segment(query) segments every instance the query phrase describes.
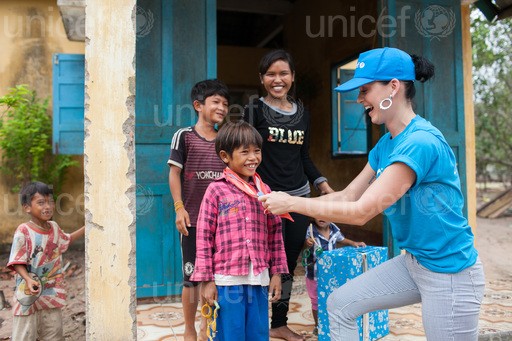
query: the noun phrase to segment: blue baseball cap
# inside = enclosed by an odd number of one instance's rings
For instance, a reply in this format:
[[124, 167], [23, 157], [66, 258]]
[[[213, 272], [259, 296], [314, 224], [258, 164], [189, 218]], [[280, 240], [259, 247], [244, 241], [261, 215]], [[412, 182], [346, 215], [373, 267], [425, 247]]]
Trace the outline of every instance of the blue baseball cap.
[[340, 92], [346, 92], [357, 88], [365, 84], [375, 81], [383, 81], [390, 80], [395, 78], [404, 81], [415, 81], [415, 67], [410, 54], [396, 48], [385, 47], [371, 50], [360, 54], [358, 60], [355, 71], [354, 77], [350, 80], [338, 86], [334, 90]]

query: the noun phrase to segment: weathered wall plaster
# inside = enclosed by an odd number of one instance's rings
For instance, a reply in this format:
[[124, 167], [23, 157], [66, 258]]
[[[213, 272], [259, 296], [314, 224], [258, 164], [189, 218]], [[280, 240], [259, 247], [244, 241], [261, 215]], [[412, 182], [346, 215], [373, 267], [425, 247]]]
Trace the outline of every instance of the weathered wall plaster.
[[86, 251], [86, 294], [87, 340], [136, 340], [136, 333], [135, 200], [134, 85], [135, 70], [134, 66], [135, 52], [135, 0], [121, 0], [114, 2], [105, 2], [101, 0], [88, 0], [86, 10], [86, 49], [85, 168]]

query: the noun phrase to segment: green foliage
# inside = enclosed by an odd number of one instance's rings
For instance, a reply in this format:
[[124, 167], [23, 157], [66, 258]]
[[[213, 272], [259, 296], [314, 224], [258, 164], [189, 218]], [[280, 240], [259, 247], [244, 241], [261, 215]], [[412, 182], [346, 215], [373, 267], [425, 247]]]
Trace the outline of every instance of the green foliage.
[[487, 180], [491, 178], [507, 182], [512, 181], [512, 160], [510, 156], [512, 152], [512, 35], [512, 20], [508, 19], [490, 23], [476, 10], [471, 14], [471, 24], [473, 55], [473, 80], [475, 92], [475, 120], [476, 142], [477, 176], [481, 179]]
[[60, 193], [66, 168], [79, 165], [68, 155], [53, 155], [51, 142], [52, 132], [52, 122], [47, 110], [48, 106], [48, 99], [42, 100], [38, 98], [35, 92], [24, 85], [20, 85], [10, 89], [9, 93], [0, 98], [0, 108], [4, 109], [0, 116], [0, 146], [2, 157], [2, 162], [0, 169], [7, 177], [8, 182], [13, 185], [13, 191], [17, 191], [26, 183], [32, 181], [41, 181], [53, 185], [54, 193]]

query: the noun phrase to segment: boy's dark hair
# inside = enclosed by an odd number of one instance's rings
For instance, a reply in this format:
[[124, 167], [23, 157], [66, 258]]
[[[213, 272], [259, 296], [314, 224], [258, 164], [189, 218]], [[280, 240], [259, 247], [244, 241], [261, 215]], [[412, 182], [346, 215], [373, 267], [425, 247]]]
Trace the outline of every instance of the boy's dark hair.
[[191, 99], [192, 103], [197, 100], [202, 104], [204, 104], [206, 99], [211, 96], [217, 95], [221, 96], [225, 98], [229, 101], [230, 100], [229, 91], [226, 85], [222, 81], [215, 79], [207, 79], [209, 80], [204, 80], [197, 83], [192, 87], [191, 94]]
[[219, 154], [221, 150], [224, 150], [227, 154], [231, 156], [234, 150], [240, 147], [247, 147], [251, 145], [254, 145], [260, 148], [262, 147], [263, 139], [256, 129], [252, 125], [242, 120], [235, 122], [226, 122], [220, 129], [215, 140], [215, 145], [216, 153]]
[[48, 196], [53, 195], [53, 191], [47, 184], [40, 182], [31, 182], [23, 187], [20, 193], [20, 197], [21, 205], [30, 205], [33, 197], [37, 192], [43, 196]]

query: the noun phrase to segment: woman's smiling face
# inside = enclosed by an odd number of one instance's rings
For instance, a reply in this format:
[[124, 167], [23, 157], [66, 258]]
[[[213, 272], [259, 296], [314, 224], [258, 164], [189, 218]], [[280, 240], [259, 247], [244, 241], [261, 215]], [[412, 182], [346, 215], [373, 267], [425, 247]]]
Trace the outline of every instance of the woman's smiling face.
[[260, 74], [260, 78], [262, 82], [265, 89], [270, 96], [277, 99], [282, 99], [286, 98], [289, 91], [293, 83], [294, 79], [294, 74], [291, 70], [289, 65], [287, 61], [282, 60], [278, 60], [273, 63], [269, 67], [265, 74]]
[[[384, 110], [380, 109], [379, 105], [382, 100], [386, 99], [390, 96], [392, 91], [388, 84], [384, 84], [378, 81], [375, 81], [364, 85], [359, 88], [359, 96], [358, 94], [357, 102], [363, 105], [365, 109], [365, 113], [369, 115], [373, 124], [381, 124], [385, 123], [386, 115]], [[383, 104], [387, 105], [390, 103], [387, 101]]]

